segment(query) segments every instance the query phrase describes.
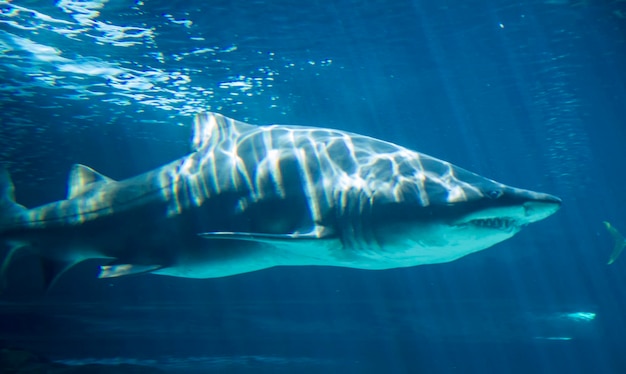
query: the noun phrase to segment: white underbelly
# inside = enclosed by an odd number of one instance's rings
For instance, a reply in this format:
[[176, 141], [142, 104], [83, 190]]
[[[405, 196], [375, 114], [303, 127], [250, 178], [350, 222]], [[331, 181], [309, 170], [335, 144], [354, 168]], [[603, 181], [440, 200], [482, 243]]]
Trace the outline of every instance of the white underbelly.
[[211, 278], [222, 277], [256, 271], [277, 266], [300, 266], [315, 265], [338, 266], [350, 266], [340, 259], [343, 251], [342, 246], [339, 240], [295, 240], [273, 243], [259, 243], [253, 242], [240, 248], [227, 248], [229, 247], [207, 249], [207, 253], [200, 255], [181, 254], [175, 265], [152, 272], [154, 274], [191, 278]]

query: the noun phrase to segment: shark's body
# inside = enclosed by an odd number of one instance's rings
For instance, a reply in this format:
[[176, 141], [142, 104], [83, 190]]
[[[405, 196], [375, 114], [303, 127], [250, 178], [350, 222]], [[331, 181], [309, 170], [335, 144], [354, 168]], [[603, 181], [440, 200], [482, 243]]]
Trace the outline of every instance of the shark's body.
[[560, 205], [560, 200], [550, 195], [509, 187], [436, 159], [381, 140], [331, 129], [276, 125], [254, 126], [211, 113], [202, 113], [195, 118], [194, 153], [129, 180], [114, 181], [84, 166], [76, 165], [70, 174], [68, 199], [27, 210], [14, 201], [13, 186], [6, 171], [0, 172], [0, 240], [8, 249], [1, 271], [5, 272], [14, 254], [22, 248], [34, 251], [41, 256], [46, 281], [51, 282], [66, 269], [86, 259], [105, 258], [112, 262], [101, 267], [100, 277], [111, 277], [142, 272], [192, 278], [222, 277], [282, 265], [324, 265], [371, 269], [383, 269], [446, 262], [489, 247], [514, 235], [525, 225], [553, 214]]

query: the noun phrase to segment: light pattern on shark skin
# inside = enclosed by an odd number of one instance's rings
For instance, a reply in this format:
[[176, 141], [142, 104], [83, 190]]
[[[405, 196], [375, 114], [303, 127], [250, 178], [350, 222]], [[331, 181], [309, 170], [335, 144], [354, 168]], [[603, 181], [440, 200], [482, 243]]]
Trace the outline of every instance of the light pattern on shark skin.
[[[52, 203], [36, 208], [28, 210], [19, 215], [15, 215], [13, 225], [17, 227], [25, 226], [32, 229], [45, 228], [52, 226], [70, 226], [79, 225], [105, 216], [123, 211], [127, 208], [150, 198], [161, 190], [161, 186], [156, 186], [152, 189], [137, 191], [125, 189], [123, 194], [120, 193], [120, 187], [117, 182], [103, 176], [106, 180], [93, 182], [91, 178], [85, 179], [74, 177], [74, 173], [92, 173], [102, 176], [89, 168], [82, 165], [75, 165], [70, 178], [70, 182], [77, 183], [87, 183], [83, 185], [70, 185], [68, 189], [68, 199]], [[72, 196], [72, 191], [81, 190], [79, 194]]]
[[[356, 193], [363, 204], [362, 209], [380, 199], [386, 202], [416, 201], [422, 207], [430, 206], [430, 194], [444, 195], [447, 202], [451, 204], [482, 198], [485, 192], [480, 187], [458, 178], [456, 174], [471, 174], [453, 165], [384, 141], [336, 130], [282, 125], [254, 126], [212, 113], [202, 113], [196, 117], [193, 143], [197, 154], [184, 160], [180, 167], [167, 170], [170, 174], [161, 178], [175, 183], [162, 183], [171, 187], [163, 190], [166, 200], [171, 203], [168, 210], [170, 215], [177, 215], [190, 205], [200, 206], [207, 199], [224, 191], [243, 191], [238, 204], [240, 210], [273, 194], [280, 198], [286, 197], [282, 166], [287, 163], [295, 163], [302, 182], [301, 186], [306, 197], [315, 231], [323, 220], [325, 212], [336, 205], [340, 212], [349, 211], [348, 199]], [[507, 187], [500, 183], [490, 181], [489, 191]], [[436, 163], [437, 169], [426, 168]], [[185, 180], [185, 185], [175, 182]]]

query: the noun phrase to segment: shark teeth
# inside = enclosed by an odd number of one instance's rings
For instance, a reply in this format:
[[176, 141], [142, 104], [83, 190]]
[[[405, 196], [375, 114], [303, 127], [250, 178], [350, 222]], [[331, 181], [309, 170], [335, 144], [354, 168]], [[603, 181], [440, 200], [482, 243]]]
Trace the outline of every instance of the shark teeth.
[[475, 226], [496, 229], [508, 230], [518, 226], [515, 220], [510, 218], [482, 218], [480, 219], [474, 219], [467, 222], [467, 224], [473, 225]]

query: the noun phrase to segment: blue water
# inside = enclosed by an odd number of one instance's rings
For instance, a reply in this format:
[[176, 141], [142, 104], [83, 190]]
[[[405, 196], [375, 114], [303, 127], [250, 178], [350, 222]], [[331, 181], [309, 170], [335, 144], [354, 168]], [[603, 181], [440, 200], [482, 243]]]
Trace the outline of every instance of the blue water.
[[354, 1], [69, 1], [0, 1], [0, 162], [12, 172], [18, 201], [30, 207], [64, 198], [70, 165], [81, 162], [116, 180], [135, 175], [188, 153], [192, 114], [206, 109], [256, 124], [280, 123], [330, 127], [378, 137], [432, 155], [507, 184], [552, 193], [563, 198], [563, 208], [553, 217], [528, 227], [515, 238], [452, 263], [382, 271], [314, 267], [278, 268], [221, 279], [191, 280], [147, 275], [107, 280], [96, 279], [97, 265], [87, 262], [71, 270], [45, 295], [36, 268], [28, 257], [18, 259], [11, 272], [12, 285], [0, 299], [0, 345], [29, 349], [68, 364], [136, 362], [173, 372], [279, 373], [283, 372], [424, 373], [615, 373], [626, 372], [626, 257], [607, 267], [612, 242], [601, 222], [607, 220], [626, 233], [626, 146], [626, 3], [619, 1]]

